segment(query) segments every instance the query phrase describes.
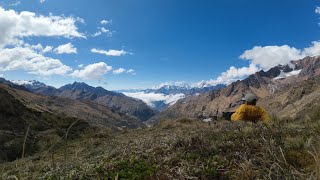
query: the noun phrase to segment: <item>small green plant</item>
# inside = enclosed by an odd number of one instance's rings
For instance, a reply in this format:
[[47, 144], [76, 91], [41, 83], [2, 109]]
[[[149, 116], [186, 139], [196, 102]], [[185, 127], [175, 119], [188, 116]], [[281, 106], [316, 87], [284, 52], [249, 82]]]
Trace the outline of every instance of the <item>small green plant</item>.
[[97, 173], [107, 178], [112, 178], [113, 180], [116, 176], [120, 179], [144, 179], [152, 177], [157, 171], [158, 169], [157, 165], [148, 163], [146, 160], [140, 159], [134, 159], [132, 160], [120, 160], [115, 162], [109, 163], [104, 166], [100, 166], [96, 168]]

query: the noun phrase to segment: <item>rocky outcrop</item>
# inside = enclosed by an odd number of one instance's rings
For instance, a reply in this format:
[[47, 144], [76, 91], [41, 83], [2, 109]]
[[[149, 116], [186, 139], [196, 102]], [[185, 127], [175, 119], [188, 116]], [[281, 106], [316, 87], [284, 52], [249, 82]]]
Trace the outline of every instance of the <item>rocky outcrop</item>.
[[301, 77], [310, 77], [320, 75], [320, 57], [307, 57], [297, 62], [297, 66], [299, 67], [303, 67], [300, 69], [302, 69], [299, 75]]

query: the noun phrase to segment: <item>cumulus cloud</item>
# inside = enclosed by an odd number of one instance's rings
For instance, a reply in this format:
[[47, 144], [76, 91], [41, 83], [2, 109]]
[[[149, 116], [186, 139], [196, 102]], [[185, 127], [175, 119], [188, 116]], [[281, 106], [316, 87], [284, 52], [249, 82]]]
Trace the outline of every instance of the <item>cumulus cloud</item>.
[[131, 69], [130, 69], [126, 72], [131, 75], [136, 75], [136, 74], [135, 70]]
[[44, 0], [40, 0], [40, 3], [44, 3], [46, 1]]
[[293, 60], [297, 60], [303, 58], [307, 56], [315, 56], [320, 55], [320, 42], [318, 41], [314, 41], [310, 47], [305, 48], [302, 50], [286, 45], [280, 46], [265, 46], [263, 47], [259, 46], [255, 46], [253, 49], [245, 51], [240, 57], [242, 59], [250, 61], [253, 64], [257, 65], [263, 69], [266, 70], [273, 67], [278, 65], [281, 64], [283, 65], [288, 64]]
[[77, 48], [76, 48], [70, 43], [66, 43], [68, 44], [61, 45], [54, 49], [54, 52], [58, 54], [68, 54], [77, 53]]
[[320, 14], [320, 7], [316, 7], [315, 12], [316, 14]]
[[111, 21], [105, 20], [101, 20], [100, 23], [101, 25], [105, 25], [109, 23]]
[[51, 52], [53, 49], [53, 47], [51, 46], [47, 46], [41, 51], [44, 53]]
[[108, 66], [107, 64], [103, 62], [101, 62], [97, 63], [91, 64], [87, 66], [80, 70], [76, 70], [69, 75], [72, 77], [74, 77], [83, 79], [87, 80], [94, 79], [101, 79], [103, 75], [112, 70], [112, 66]]
[[0, 49], [0, 71], [1, 71], [24, 70], [32, 74], [36, 74], [45, 76], [56, 75], [63, 75], [72, 70], [73, 69], [63, 64], [62, 64], [60, 60], [51, 58], [50, 57], [46, 57], [42, 54], [37, 52], [37, 50], [41, 50], [40, 46], [36, 47], [37, 46], [31, 47], [20, 47], [8, 48]]
[[239, 57], [242, 59], [251, 61], [251, 63], [258, 65], [263, 69], [267, 69], [271, 68], [280, 64], [288, 64], [291, 60], [295, 60], [303, 58], [303, 56], [301, 50], [299, 50], [293, 47], [289, 47], [288, 45], [284, 45], [282, 46], [264, 46], [266, 47], [256, 46], [251, 50], [247, 50]]
[[320, 55], [320, 41], [314, 41], [310, 47], [306, 48], [304, 48], [303, 52], [303, 56], [316, 56]]
[[150, 106], [153, 107], [155, 107], [154, 103], [158, 101], [164, 101], [165, 104], [173, 105], [174, 104], [180, 99], [184, 98], [185, 96], [185, 95], [181, 93], [182, 94], [175, 94], [167, 95], [160, 93], [149, 93], [141, 92], [137, 92], [135, 93], [123, 93], [127, 96], [135, 98], [140, 99]]
[[[85, 38], [84, 34], [80, 33], [76, 25], [76, 22], [83, 22], [83, 20], [79, 18], [60, 16], [56, 16], [49, 14], [48, 16], [38, 15], [32, 12], [26, 11], [17, 12], [14, 10], [6, 10], [0, 6], [0, 30], [1, 34], [0, 39], [0, 71], [5, 71], [22, 70], [28, 73], [44, 76], [59, 75], [64, 75], [73, 70], [72, 68], [64, 64], [58, 59], [45, 56], [44, 53], [53, 52], [53, 46], [44, 46], [39, 43], [35, 45], [30, 45], [24, 41], [26, 37], [41, 36], [48, 37], [81, 38]], [[57, 50], [58, 53], [63, 51]]]
[[108, 56], [120, 56], [128, 54], [130, 54], [130, 53], [123, 50], [113, 50], [111, 49], [107, 51], [105, 50], [101, 50], [94, 48], [90, 50], [92, 51], [90, 52], [101, 54]]
[[22, 46], [30, 48], [38, 52], [38, 53], [42, 53], [43, 54], [49, 52], [51, 52], [53, 48], [52, 46], [48, 46], [44, 47], [39, 43], [36, 45], [30, 45], [26, 43]]
[[109, 36], [113, 35], [112, 34], [109, 30], [104, 28], [105, 27], [99, 27], [101, 28], [97, 28], [100, 30], [91, 36], [96, 37], [101, 35], [105, 33], [108, 33]]
[[82, 64], [78, 65], [78, 68], [83, 68], [83, 66], [85, 65]]
[[45, 36], [49, 37], [56, 36], [61, 36], [67, 38], [79, 37], [80, 38], [85, 38], [85, 35], [79, 32], [75, 22], [82, 20], [79, 18], [67, 17], [59, 16], [55, 16], [51, 14], [49, 16], [37, 15], [33, 12], [25, 11], [17, 12], [13, 10], [6, 10], [0, 7], [0, 30], [1, 34], [0, 39], [0, 48], [9, 45], [15, 45], [23, 43], [22, 39], [25, 37], [36, 36]]
[[124, 68], [120, 68], [115, 70], [114, 69], [113, 74], [120, 74], [125, 72], [126, 70]]
[[229, 84], [239, 79], [241, 79], [249, 75], [253, 74], [261, 69], [254, 64], [250, 64], [249, 67], [236, 68], [233, 66], [232, 66], [225, 72], [221, 73], [219, 77], [215, 79], [212, 79], [208, 81], [201, 81], [192, 85], [194, 87], [203, 87], [214, 86], [220, 84]]

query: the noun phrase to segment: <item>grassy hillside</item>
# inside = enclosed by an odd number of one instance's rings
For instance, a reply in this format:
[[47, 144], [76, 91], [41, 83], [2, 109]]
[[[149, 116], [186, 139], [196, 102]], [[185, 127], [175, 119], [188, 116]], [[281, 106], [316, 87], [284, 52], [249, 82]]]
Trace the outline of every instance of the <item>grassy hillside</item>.
[[[62, 139], [66, 132], [66, 130], [74, 121], [73, 128], [69, 133], [69, 138], [74, 138], [86, 130], [90, 126], [87, 122], [75, 118], [63, 117], [46, 112], [41, 112], [28, 108], [19, 100], [5, 90], [0, 88], [0, 158], [0, 162], [11, 161], [21, 157], [24, 151], [24, 155], [29, 155], [44, 150], [58, 139]], [[23, 144], [25, 144], [25, 149], [23, 152]]]
[[319, 154], [320, 122], [320, 108], [315, 108], [305, 117], [297, 119], [274, 119], [273, 123], [270, 128], [260, 124], [242, 123], [235, 123], [227, 121], [217, 121], [210, 124], [195, 120], [185, 119], [174, 121], [163, 121], [160, 125], [150, 128], [131, 130], [124, 130], [119, 133], [103, 130], [83, 135], [81, 139], [65, 141], [58, 147], [31, 157], [0, 165], [0, 171], [3, 179], [10, 177], [33, 179], [37, 177], [53, 179], [60, 177], [84, 179], [92, 178], [99, 179], [117, 178], [124, 179], [190, 179], [194, 178], [205, 179], [285, 179], [305, 179], [309, 178], [320, 179], [320, 158]]

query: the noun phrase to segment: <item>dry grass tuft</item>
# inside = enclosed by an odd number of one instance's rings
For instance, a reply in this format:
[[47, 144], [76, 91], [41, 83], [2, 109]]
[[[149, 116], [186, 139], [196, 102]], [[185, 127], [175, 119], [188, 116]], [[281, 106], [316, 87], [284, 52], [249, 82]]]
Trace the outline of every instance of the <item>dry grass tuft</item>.
[[90, 132], [78, 139], [69, 140], [50, 150], [51, 157], [41, 153], [13, 162], [2, 164], [1, 169], [3, 179], [14, 177], [25, 179], [43, 178], [48, 179], [62, 178], [71, 179], [169, 179], [320, 179], [320, 159], [319, 152], [320, 142], [319, 119], [316, 115], [310, 114], [307, 119], [275, 119], [270, 128], [260, 124], [244, 123], [235, 123], [227, 121], [217, 121], [209, 123], [190, 119], [180, 119], [176, 121], [163, 121], [157, 126], [144, 129], [122, 131], [116, 133], [109, 129], [101, 129]]

